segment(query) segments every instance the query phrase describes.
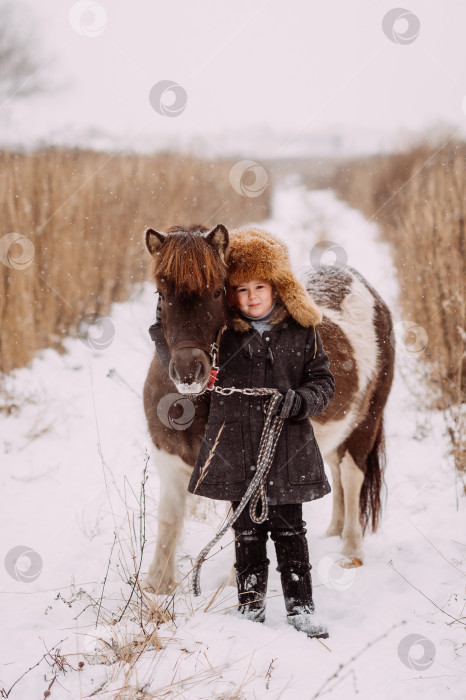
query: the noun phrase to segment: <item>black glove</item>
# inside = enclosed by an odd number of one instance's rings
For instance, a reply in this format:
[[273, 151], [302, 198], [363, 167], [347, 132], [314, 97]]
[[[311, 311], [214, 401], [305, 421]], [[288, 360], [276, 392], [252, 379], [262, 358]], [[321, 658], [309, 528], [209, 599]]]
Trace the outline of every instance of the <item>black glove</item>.
[[302, 400], [300, 395], [292, 389], [288, 389], [274, 408], [273, 415], [278, 415], [282, 418], [294, 417], [298, 415], [302, 405]]

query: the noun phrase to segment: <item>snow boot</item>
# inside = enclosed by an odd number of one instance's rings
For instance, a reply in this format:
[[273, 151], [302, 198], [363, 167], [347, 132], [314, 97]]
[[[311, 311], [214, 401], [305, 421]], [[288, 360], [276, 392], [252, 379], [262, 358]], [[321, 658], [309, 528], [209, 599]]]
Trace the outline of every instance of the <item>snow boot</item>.
[[295, 571], [289, 571], [281, 573], [281, 580], [287, 614], [287, 621], [299, 631], [304, 632], [308, 637], [329, 638], [328, 630], [321, 620], [319, 620], [315, 613], [315, 609], [312, 597], [312, 587], [310, 571], [302, 573]]
[[302, 526], [287, 530], [278, 530], [272, 534], [275, 544], [278, 565], [277, 569], [280, 573], [282, 586], [287, 614], [287, 621], [299, 631], [303, 631], [308, 637], [328, 638], [328, 631], [325, 625], [316, 616], [312, 593], [311, 567], [309, 561], [309, 554], [306, 536], [306, 531], [303, 522]]
[[265, 601], [267, 589], [269, 560], [266, 555], [266, 541], [263, 536], [251, 530], [235, 531], [236, 577], [239, 603], [238, 612], [244, 617], [253, 621], [264, 622], [265, 618]]

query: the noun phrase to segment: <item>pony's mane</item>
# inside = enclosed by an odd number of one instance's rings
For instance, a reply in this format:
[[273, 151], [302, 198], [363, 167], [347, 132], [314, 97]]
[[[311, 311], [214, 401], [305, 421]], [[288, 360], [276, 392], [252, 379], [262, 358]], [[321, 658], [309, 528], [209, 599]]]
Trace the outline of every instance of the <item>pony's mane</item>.
[[194, 294], [202, 295], [223, 285], [226, 275], [226, 266], [214, 248], [207, 242], [202, 234], [210, 230], [204, 226], [193, 226], [186, 228], [179, 226], [173, 226], [167, 229], [167, 239], [161, 248], [153, 257], [153, 274], [158, 289], [177, 296]]

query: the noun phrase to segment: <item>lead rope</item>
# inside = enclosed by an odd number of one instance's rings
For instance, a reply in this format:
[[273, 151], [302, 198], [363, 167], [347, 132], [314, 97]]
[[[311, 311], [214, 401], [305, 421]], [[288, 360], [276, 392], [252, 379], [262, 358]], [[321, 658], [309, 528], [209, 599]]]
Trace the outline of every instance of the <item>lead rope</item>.
[[[251, 395], [271, 395], [267, 405], [265, 421], [260, 441], [256, 468], [256, 472], [249, 486], [235, 511], [214, 537], [202, 550], [196, 560], [193, 570], [192, 590], [195, 596], [200, 595], [200, 569], [209, 552], [238, 518], [250, 500], [249, 513], [252, 520], [258, 524], [265, 522], [268, 516], [268, 505], [266, 493], [266, 480], [272, 464], [277, 445], [284, 423], [284, 419], [277, 415], [274, 416], [274, 409], [282, 397], [278, 390], [269, 388], [239, 389], [232, 387], [224, 388], [215, 386], [210, 389], [225, 396], [235, 392]], [[257, 506], [261, 499], [261, 514], [257, 515]]]

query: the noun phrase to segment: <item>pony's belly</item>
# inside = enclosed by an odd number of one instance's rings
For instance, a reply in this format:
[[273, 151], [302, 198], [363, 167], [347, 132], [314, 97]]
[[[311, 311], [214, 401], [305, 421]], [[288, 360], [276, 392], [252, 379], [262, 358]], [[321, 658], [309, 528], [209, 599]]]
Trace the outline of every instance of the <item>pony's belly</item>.
[[341, 420], [333, 420], [329, 421], [324, 424], [311, 420], [316, 439], [324, 459], [328, 456], [341, 445], [345, 438], [350, 435], [355, 425], [354, 414], [354, 410], [350, 410]]

